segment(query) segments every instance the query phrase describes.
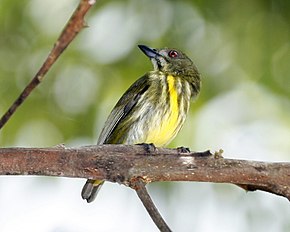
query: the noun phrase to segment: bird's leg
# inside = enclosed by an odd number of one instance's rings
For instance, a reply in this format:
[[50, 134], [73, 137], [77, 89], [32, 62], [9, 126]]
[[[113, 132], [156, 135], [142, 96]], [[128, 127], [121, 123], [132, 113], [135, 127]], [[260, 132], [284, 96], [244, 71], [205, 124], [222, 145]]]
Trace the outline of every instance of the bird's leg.
[[[197, 157], [205, 157], [212, 156], [211, 152], [208, 149], [207, 151], [201, 152], [193, 152], [193, 155]], [[189, 148], [185, 147], [179, 147], [176, 149], [179, 154], [187, 154], [192, 153]], [[215, 153], [215, 157], [216, 159], [216, 155]]]
[[178, 147], [176, 148], [178, 153], [190, 153], [190, 151], [191, 153], [190, 148], [181, 146], [182, 147]]
[[149, 153], [154, 153], [156, 150], [156, 148], [154, 144], [152, 143], [140, 143], [136, 145], [144, 146], [143, 147], [147, 154], [148, 153], [151, 154]]
[[209, 151], [211, 150], [206, 150], [208, 151], [200, 152], [194, 152], [194, 155], [198, 157], [206, 157], [214, 155]]

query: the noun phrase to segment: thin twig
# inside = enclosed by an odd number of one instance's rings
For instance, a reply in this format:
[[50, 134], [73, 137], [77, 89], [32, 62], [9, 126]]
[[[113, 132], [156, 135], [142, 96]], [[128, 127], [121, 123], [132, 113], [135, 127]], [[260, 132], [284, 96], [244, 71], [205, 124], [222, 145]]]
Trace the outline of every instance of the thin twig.
[[66, 48], [81, 30], [85, 25], [84, 21], [84, 17], [88, 11], [95, 2], [95, 0], [81, 0], [77, 8], [71, 17], [61, 34], [50, 53], [46, 59], [42, 66], [34, 77], [31, 81], [25, 88], [15, 101], [10, 107], [0, 120], [0, 130], [11, 117], [17, 109], [25, 100], [29, 96], [33, 90], [35, 88], [41, 83], [44, 78], [45, 74], [49, 71], [51, 67]]
[[147, 211], [157, 227], [158, 227], [161, 232], [171, 232], [171, 230], [164, 220], [156, 207], [153, 202], [150, 196], [147, 191], [144, 181], [143, 182], [141, 178], [137, 178], [139, 179], [135, 180], [133, 186], [132, 186], [135, 190], [138, 196], [142, 202]]

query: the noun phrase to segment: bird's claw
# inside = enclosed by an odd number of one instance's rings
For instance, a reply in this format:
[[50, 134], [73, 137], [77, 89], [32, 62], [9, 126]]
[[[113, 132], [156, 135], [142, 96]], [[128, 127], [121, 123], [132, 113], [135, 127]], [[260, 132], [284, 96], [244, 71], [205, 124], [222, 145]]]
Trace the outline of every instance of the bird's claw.
[[154, 153], [156, 150], [156, 148], [154, 144], [152, 143], [141, 143], [136, 145], [144, 146], [143, 147], [147, 154], [148, 153], [151, 154], [149, 153]]

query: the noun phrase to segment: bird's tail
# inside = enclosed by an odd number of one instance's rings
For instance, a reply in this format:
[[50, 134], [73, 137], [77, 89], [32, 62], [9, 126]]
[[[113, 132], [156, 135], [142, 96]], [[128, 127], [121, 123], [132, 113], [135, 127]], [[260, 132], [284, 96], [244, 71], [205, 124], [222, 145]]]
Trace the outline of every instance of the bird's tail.
[[83, 188], [81, 194], [82, 198], [86, 200], [89, 203], [93, 201], [96, 197], [100, 189], [104, 182], [104, 180], [96, 180], [88, 179]]

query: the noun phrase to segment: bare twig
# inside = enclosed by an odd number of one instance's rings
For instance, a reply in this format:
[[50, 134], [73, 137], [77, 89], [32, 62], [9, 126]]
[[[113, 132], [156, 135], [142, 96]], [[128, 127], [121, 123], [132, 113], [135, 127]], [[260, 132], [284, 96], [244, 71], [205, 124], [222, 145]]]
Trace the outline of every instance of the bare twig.
[[81, 30], [85, 25], [84, 20], [84, 16], [95, 2], [95, 0], [81, 0], [77, 8], [71, 17], [54, 46], [44, 63], [37, 73], [31, 81], [25, 88], [23, 91], [2, 117], [0, 120], [0, 130], [4, 126], [17, 109], [25, 100], [29, 96], [33, 89], [39, 85], [44, 78], [45, 75], [49, 70], [54, 63], [65, 49]]
[[162, 217], [158, 211], [146, 189], [145, 184], [142, 180], [143, 179], [139, 178], [135, 180], [132, 186], [135, 190], [138, 196], [142, 202], [144, 206], [156, 225], [159, 229], [162, 232], [170, 232], [171, 230]]

